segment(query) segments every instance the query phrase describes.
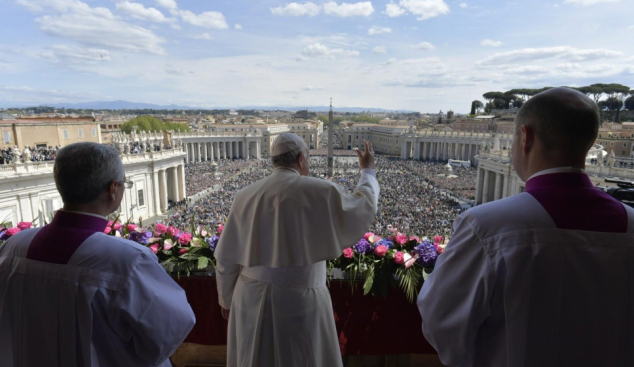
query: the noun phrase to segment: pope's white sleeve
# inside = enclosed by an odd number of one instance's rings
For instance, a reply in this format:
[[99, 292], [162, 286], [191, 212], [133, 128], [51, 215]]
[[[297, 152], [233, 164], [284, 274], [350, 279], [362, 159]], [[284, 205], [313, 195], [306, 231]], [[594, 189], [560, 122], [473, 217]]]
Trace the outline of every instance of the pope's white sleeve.
[[373, 205], [374, 211], [376, 213], [378, 205], [378, 200], [380, 189], [378, 182], [376, 178], [376, 170], [369, 168], [361, 170], [361, 174], [355, 193], [358, 192], [364, 194], [370, 201]]
[[122, 338], [133, 343], [137, 356], [153, 365], [157, 365], [167, 360], [176, 350], [187, 336], [195, 324], [195, 317], [183, 290], [166, 272], [158, 263], [156, 256], [149, 251], [141, 253], [133, 266], [131, 273], [128, 277], [125, 289], [120, 292], [109, 312], [110, 324]]
[[240, 273], [241, 267], [240, 265], [232, 264], [224, 264], [217, 260], [216, 265], [216, 279], [219, 302], [220, 306], [225, 309], [230, 309], [234, 290], [237, 279]]
[[492, 263], [468, 218], [463, 215], [457, 218], [454, 225], [455, 231], [444, 253], [439, 256], [433, 273], [426, 279], [419, 295], [417, 303], [423, 322], [423, 333], [427, 341], [436, 349], [443, 364], [450, 366], [468, 365], [473, 357], [476, 337], [480, 326], [490, 315], [490, 300], [492, 296], [495, 280]]

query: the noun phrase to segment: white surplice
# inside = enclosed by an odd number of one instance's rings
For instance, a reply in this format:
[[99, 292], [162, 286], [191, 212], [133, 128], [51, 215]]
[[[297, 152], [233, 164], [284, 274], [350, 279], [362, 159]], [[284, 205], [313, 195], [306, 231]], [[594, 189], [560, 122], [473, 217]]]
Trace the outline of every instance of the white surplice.
[[87, 238], [74, 253], [67, 264], [55, 264], [27, 259], [29, 244], [40, 228], [20, 232], [0, 248], [0, 366], [4, 367], [129, 366], [152, 366], [171, 367], [169, 358], [195, 325], [195, 318], [183, 291], [157, 262], [157, 257], [145, 247], [130, 241], [96, 232]]
[[[424, 337], [436, 348], [443, 363], [448, 366], [535, 367], [634, 366], [634, 210], [627, 207], [627, 233], [614, 233], [558, 229], [542, 205], [528, 192], [469, 209], [457, 218], [454, 225], [455, 232], [444, 254], [440, 255], [434, 271], [425, 282], [418, 298], [418, 306], [422, 317]], [[594, 216], [590, 210], [585, 215]]]
[[340, 256], [342, 250], [355, 244], [369, 228], [376, 212], [379, 190], [374, 169], [363, 169], [356, 191], [347, 195], [341, 186], [328, 181], [299, 175], [297, 171], [285, 168], [276, 168], [270, 176], [239, 192], [236, 196], [215, 254], [217, 261], [216, 272], [220, 306], [230, 310], [227, 365], [245, 367], [342, 366], [330, 297], [326, 284], [326, 261]]

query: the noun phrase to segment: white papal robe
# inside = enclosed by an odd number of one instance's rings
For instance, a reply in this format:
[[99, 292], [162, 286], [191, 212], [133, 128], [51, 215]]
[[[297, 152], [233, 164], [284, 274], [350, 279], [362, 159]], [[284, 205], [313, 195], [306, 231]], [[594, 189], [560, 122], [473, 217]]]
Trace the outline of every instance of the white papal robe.
[[104, 234], [107, 220], [89, 215], [58, 211], [50, 225], [20, 232], [9, 239], [0, 249], [0, 367], [85, 367], [94, 366], [111, 367], [128, 366], [143, 367], [156, 366], [171, 367], [169, 358], [195, 325], [195, 318], [183, 291], [158, 263], [155, 255], [147, 248], [134, 242]]
[[286, 168], [277, 168], [270, 176], [241, 191], [236, 196], [215, 254], [217, 261], [216, 272], [220, 306], [230, 310], [227, 366], [253, 367], [338, 366], [342, 364], [330, 297], [326, 284], [326, 261], [340, 256], [342, 250], [356, 243], [367, 230], [375, 216], [378, 199], [379, 188], [374, 169], [363, 169], [356, 191], [348, 195], [341, 186], [328, 181], [299, 175], [297, 171]]
[[634, 366], [634, 211], [594, 188], [587, 175], [580, 170], [556, 168], [535, 175], [527, 181], [526, 192], [470, 209], [455, 219], [455, 232], [444, 253], [439, 257], [434, 271], [425, 282], [418, 299], [425, 338], [436, 348], [443, 363], [448, 366], [516, 367], [557, 367]]

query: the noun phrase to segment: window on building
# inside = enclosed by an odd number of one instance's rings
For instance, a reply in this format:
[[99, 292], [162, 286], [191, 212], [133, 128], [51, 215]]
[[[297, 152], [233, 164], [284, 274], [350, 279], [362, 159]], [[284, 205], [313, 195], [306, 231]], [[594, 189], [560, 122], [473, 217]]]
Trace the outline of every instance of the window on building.
[[84, 128], [79, 128], [78, 131], [78, 138], [82, 139], [84, 138], [83, 129]]
[[5, 131], [4, 133], [3, 131], [4, 143], [6, 144], [10, 144], [11, 142], [11, 132], [9, 131]]
[[139, 190], [138, 191], [138, 205], [139, 207], [143, 207], [145, 205], [144, 202], [144, 191], [145, 190], [141, 189]]
[[97, 130], [94, 126], [93, 128], [91, 128], [92, 137], [97, 137]]
[[66, 140], [70, 139], [69, 138], [69, 133], [68, 129], [64, 129], [63, 132], [63, 138]]

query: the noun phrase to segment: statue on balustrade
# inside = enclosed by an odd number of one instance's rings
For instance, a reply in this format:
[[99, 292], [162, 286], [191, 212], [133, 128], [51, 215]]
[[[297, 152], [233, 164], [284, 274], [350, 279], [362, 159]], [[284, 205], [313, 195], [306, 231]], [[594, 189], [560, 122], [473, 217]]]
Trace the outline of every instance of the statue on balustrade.
[[16, 144], [13, 149], [13, 159], [12, 163], [20, 163], [20, 161], [21, 153], [19, 149]]
[[163, 130], [163, 143], [166, 147], [170, 147], [172, 146], [172, 142], [171, 137], [172, 135], [172, 131]]
[[31, 152], [27, 145], [23, 152], [23, 159], [24, 163], [31, 162]]
[[608, 157], [607, 162], [607, 166], [610, 167], [614, 167], [615, 165], [616, 159], [614, 151], [611, 151]]
[[604, 150], [600, 149], [597, 154], [597, 166], [603, 166], [603, 162], [604, 156], [603, 151]]

